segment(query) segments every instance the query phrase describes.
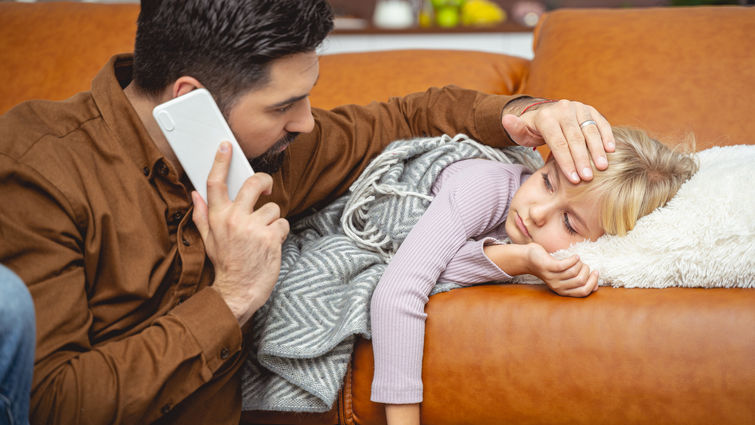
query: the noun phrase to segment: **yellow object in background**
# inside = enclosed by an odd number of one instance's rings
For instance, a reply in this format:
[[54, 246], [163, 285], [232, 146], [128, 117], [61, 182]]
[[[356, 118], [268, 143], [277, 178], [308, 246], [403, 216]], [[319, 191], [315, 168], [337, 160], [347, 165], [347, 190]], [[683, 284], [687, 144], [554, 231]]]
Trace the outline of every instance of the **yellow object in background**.
[[494, 25], [504, 21], [507, 17], [506, 12], [497, 4], [490, 0], [425, 0], [423, 8], [419, 15], [419, 25], [422, 27], [428, 27], [434, 24], [440, 27], [451, 28], [459, 25], [470, 26], [479, 26]]
[[445, 6], [435, 10], [435, 14], [436, 22], [438, 26], [448, 28], [457, 26], [459, 23], [459, 11], [458, 7], [454, 6]]
[[432, 27], [434, 24], [434, 13], [433, 8], [430, 2], [426, 1], [424, 4], [422, 9], [419, 14], [418, 21], [420, 27], [425, 28]]
[[466, 26], [476, 26], [493, 25], [505, 21], [506, 17], [506, 12], [495, 3], [488, 0], [466, 0], [461, 6], [461, 23]]
[[434, 22], [438, 27], [450, 28], [459, 25], [461, 18], [461, 7], [465, 0], [426, 0], [426, 4], [430, 3], [434, 12]]

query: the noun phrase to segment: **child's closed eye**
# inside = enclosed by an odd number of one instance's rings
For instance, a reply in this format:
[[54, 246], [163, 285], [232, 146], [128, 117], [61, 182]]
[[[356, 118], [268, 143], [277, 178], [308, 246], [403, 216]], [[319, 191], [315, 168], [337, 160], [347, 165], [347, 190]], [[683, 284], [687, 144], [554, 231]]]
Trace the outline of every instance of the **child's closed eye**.
[[[569, 234], [574, 235], [578, 234], [578, 233], [571, 224], [568, 213], [564, 211], [563, 216], [563, 222], [566, 229]], [[553, 193], [554, 189], [547, 172], [542, 172], [541, 175], [542, 176], [544, 185], [547, 191]]]
[[563, 214], [563, 218], [564, 224], [567, 230], [570, 234], [575, 235], [577, 234], [577, 232], [572, 226], [569, 219], [568, 213], [564, 212]]
[[541, 174], [544, 181], [544, 184], [546, 188], [549, 192], [552, 192], [553, 191], [553, 187], [551, 183], [547, 173], [544, 172]]

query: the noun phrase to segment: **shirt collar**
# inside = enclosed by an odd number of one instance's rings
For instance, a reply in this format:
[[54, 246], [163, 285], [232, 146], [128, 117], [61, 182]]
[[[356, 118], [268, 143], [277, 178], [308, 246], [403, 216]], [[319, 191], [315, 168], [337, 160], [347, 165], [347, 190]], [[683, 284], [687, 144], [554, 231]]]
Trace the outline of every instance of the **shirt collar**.
[[145, 170], [145, 174], [151, 175], [157, 163], [164, 164], [168, 162], [155, 145], [136, 112], [127, 98], [123, 90], [131, 81], [133, 58], [132, 54], [120, 54], [112, 57], [93, 80], [91, 91], [96, 105], [102, 115], [103, 120], [112, 131], [114, 139], [120, 143], [131, 159], [140, 167]]

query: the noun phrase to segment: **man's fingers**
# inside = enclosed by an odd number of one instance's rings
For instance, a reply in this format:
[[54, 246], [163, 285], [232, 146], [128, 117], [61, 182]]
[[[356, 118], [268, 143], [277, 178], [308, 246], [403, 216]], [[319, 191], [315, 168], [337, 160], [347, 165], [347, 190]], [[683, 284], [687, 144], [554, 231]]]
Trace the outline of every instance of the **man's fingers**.
[[267, 194], [271, 193], [273, 182], [273, 180], [271, 176], [265, 173], [256, 173], [245, 181], [238, 193], [233, 203], [238, 206], [242, 211], [249, 212], [253, 211], [254, 207], [262, 194]]
[[259, 220], [259, 223], [263, 225], [270, 225], [280, 218], [280, 207], [276, 204], [271, 202], [263, 205], [251, 214], [255, 220]]
[[230, 166], [231, 156], [231, 144], [225, 141], [220, 144], [212, 167], [208, 175], [207, 186], [207, 201], [208, 205], [221, 205], [230, 202], [226, 180]]
[[615, 142], [610, 124], [594, 107], [574, 101], [562, 100], [541, 106], [533, 110], [525, 112], [519, 119], [525, 123], [529, 133], [536, 134], [537, 143], [530, 144], [522, 129], [522, 122], [516, 121], [516, 117], [504, 116], [502, 122], [514, 141], [525, 146], [535, 146], [543, 142], [547, 143], [560, 169], [570, 182], [576, 184], [583, 180], [588, 181], [592, 179], [594, 174], [591, 159], [597, 169], [602, 170], [608, 166], [606, 152], [614, 152]]
[[544, 142], [541, 135], [529, 127], [524, 119], [512, 114], [505, 114], [502, 118], [502, 123], [506, 131], [515, 143], [521, 146], [534, 147], [544, 144]]
[[563, 133], [567, 140], [569, 151], [573, 160], [573, 164], [579, 177], [575, 179], [573, 174], [566, 174], [570, 181], [577, 184], [581, 180], [590, 181], [593, 176], [592, 168], [590, 164], [589, 157], [588, 147], [583, 130], [582, 123], [589, 120], [582, 119], [584, 105], [578, 102], [563, 101], [559, 103], [560, 122]]
[[271, 226], [274, 226], [278, 228], [281, 236], [281, 243], [285, 240], [288, 235], [290, 231], [290, 223], [284, 218], [280, 218], [271, 224]]
[[[598, 114], [592, 115], [593, 108], [583, 105], [582, 113], [578, 113], [581, 131], [588, 149], [592, 157], [593, 162], [598, 170], [603, 170], [607, 168], [608, 164], [605, 152], [603, 137], [598, 121], [598, 117], [606, 124], [608, 123]], [[589, 175], [593, 175], [591, 169]]]
[[191, 195], [194, 206], [192, 218], [203, 240], [205, 240], [209, 232], [208, 213], [207, 205], [197, 191], [192, 191]]
[[597, 127], [598, 127], [605, 152], [615, 152], [615, 139], [613, 133], [612, 128], [610, 124], [605, 117], [601, 114], [593, 107], [589, 107], [592, 115], [597, 123]]
[[[563, 128], [565, 125], [562, 124], [563, 118], [563, 108], [550, 113], [547, 110], [540, 113], [545, 114], [538, 123], [539, 129], [543, 135], [556, 162], [563, 173], [571, 182], [576, 184], [581, 180], [577, 173], [572, 151]], [[571, 126], [576, 126], [576, 120]]]

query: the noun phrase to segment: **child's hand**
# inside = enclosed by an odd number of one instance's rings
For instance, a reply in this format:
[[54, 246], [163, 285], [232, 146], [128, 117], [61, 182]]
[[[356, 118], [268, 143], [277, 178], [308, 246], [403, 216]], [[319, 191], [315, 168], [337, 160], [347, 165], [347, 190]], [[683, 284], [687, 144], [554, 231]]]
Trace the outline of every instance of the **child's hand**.
[[598, 271], [590, 272], [590, 268], [579, 260], [577, 255], [561, 260], [554, 258], [540, 245], [532, 243], [527, 245], [530, 268], [529, 273], [538, 277], [546, 283], [553, 291], [562, 296], [585, 297], [598, 290]]

